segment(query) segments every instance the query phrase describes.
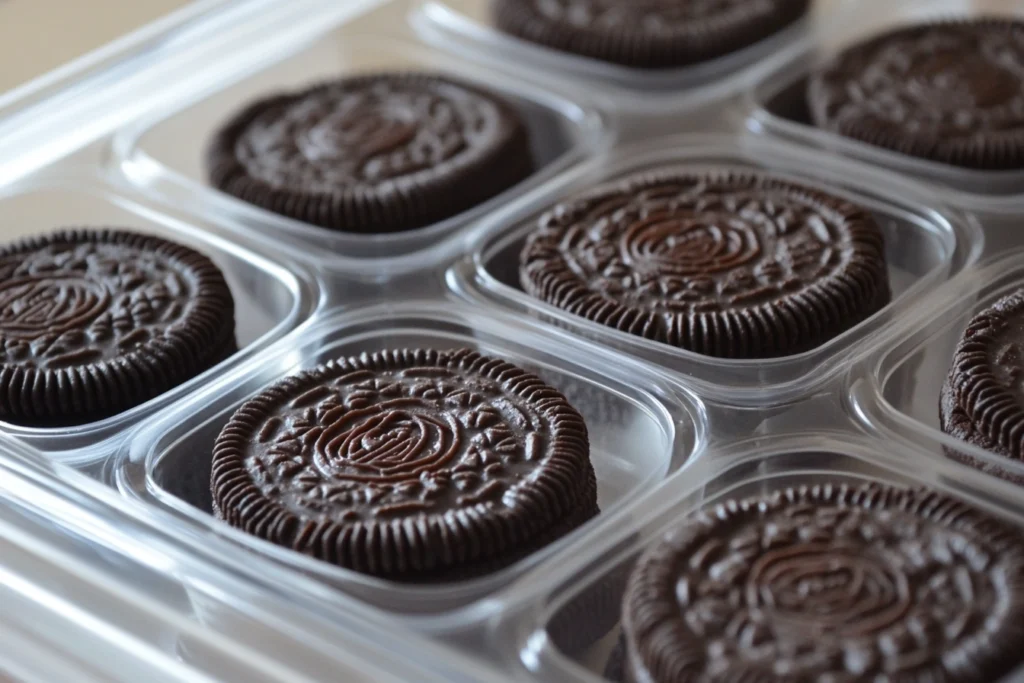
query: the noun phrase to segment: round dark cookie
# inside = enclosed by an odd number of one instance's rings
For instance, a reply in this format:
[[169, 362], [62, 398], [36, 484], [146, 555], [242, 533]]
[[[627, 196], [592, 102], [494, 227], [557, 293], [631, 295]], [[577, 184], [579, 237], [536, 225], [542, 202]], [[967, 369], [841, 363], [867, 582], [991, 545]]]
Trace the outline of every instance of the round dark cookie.
[[867, 211], [823, 192], [759, 174], [722, 172], [702, 173], [680, 167], [635, 175], [559, 204], [540, 218], [538, 229], [528, 237], [520, 259], [521, 284], [527, 293], [571, 313], [626, 332], [707, 355], [732, 358], [758, 358], [790, 355], [818, 346], [869, 317], [891, 300], [881, 229]]
[[384, 351], [332, 362], [278, 382], [241, 406], [223, 430], [214, 447], [211, 482], [215, 513], [223, 520], [258, 537], [356, 571], [399, 580], [431, 581], [464, 578], [505, 566], [557, 539], [597, 514], [596, 478], [590, 461], [587, 429], [581, 417], [556, 390], [516, 366], [465, 349], [456, 351], [414, 350]]
[[[940, 397], [940, 423], [943, 431], [959, 439], [1018, 462], [1024, 460], [1024, 289], [1000, 299], [970, 320], [955, 351], [950, 370]], [[949, 451], [952, 458], [1013, 481], [1022, 481], [999, 468], [979, 461], [963, 453]]]
[[624, 600], [624, 627], [627, 643], [626, 680], [632, 683], [862, 681], [985, 683], [997, 680], [1019, 664], [1024, 643], [1024, 626], [1018, 617], [1024, 607], [1024, 541], [1018, 530], [963, 503], [925, 489], [904, 489], [876, 484], [858, 485], [825, 484], [783, 490], [763, 497], [725, 502], [708, 510], [645, 553], [632, 576]]
[[625, 66], [650, 69], [688, 66], [723, 56], [749, 46], [768, 37], [795, 22], [805, 14], [809, 5], [809, 0], [706, 0], [681, 2], [676, 0], [492, 0], [492, 12], [496, 26], [501, 30], [516, 37], [554, 49]]
[[912, 156], [967, 168], [996, 170], [1024, 168], [1024, 22], [986, 19], [971, 21], [947, 21], [898, 29], [848, 49], [815, 71], [808, 82], [808, 100], [815, 125], [850, 138]]
[[533, 171], [527, 129], [512, 106], [489, 93], [447, 77], [411, 73], [356, 76], [322, 84], [296, 93], [278, 95], [252, 103], [217, 132], [207, 151], [207, 171], [212, 186], [269, 211], [329, 229], [357, 233], [392, 233], [425, 226], [472, 208], [526, 178]]
[[80, 229], [33, 237], [0, 247], [0, 420], [34, 426], [72, 425], [112, 416], [142, 403], [194, 377], [234, 352], [234, 301], [221, 272], [208, 258], [186, 247], [155, 237], [111, 229], [90, 230]]

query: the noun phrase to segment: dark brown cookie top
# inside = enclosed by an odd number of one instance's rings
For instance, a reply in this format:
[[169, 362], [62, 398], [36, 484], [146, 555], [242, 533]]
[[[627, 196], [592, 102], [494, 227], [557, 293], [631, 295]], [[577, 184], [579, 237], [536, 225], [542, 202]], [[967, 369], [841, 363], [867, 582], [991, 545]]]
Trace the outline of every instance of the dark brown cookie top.
[[201, 372], [234, 349], [234, 308], [232, 296], [218, 268], [206, 257], [186, 247], [157, 238], [129, 232], [105, 229], [63, 231], [10, 244], [0, 249], [0, 418], [19, 423], [72, 423], [112, 415], [167, 390]]
[[824, 484], [779, 491], [766, 497], [726, 502], [706, 511], [681, 530], [647, 552], [635, 569], [623, 604], [631, 679], [657, 683], [761, 681], [946, 681], [950, 683], [990, 683], [1020, 662], [1024, 633], [1019, 617], [1024, 605], [1024, 542], [1018, 530], [958, 501], [925, 489], [904, 489], [874, 484], [857, 486]]
[[562, 203], [544, 215], [522, 251], [520, 272], [523, 288], [533, 296], [582, 317], [644, 337], [712, 356], [749, 358], [786, 355], [817, 346], [863, 320], [888, 302], [890, 296], [882, 232], [870, 214], [842, 199], [792, 183], [757, 174], [724, 172], [698, 173], [681, 167], [631, 176]]
[[808, 97], [814, 122], [818, 126], [858, 140], [914, 156], [965, 167], [999, 170], [1024, 167], [1024, 22], [987, 20], [933, 23], [895, 30], [850, 48], [814, 72], [809, 82]]
[[942, 428], [953, 435], [1017, 460], [1024, 460], [1024, 291], [1019, 291], [1001, 299], [971, 319], [955, 351], [941, 407]]
[[395, 350], [338, 360], [281, 381], [243, 405], [224, 429], [215, 445], [211, 486], [218, 515], [235, 526], [272, 541], [361, 572], [396, 577], [414, 577], [439, 570], [458, 570], [525, 549], [569, 520], [596, 513], [596, 501], [586, 425], [558, 391], [511, 364], [469, 351]]
[[712, 59], [746, 47], [765, 38], [797, 20], [805, 13], [809, 4], [807, 0], [706, 0], [682, 2], [673, 0], [491, 0], [496, 25], [505, 32], [548, 47], [623, 65], [644, 68], [680, 67]]
[[329, 228], [353, 232], [391, 232], [419, 227], [465, 210], [516, 183], [529, 173], [531, 164], [525, 127], [512, 107], [494, 96], [448, 77], [412, 73], [367, 75], [332, 81], [297, 93], [280, 95], [257, 101], [235, 116], [215, 137], [206, 155], [210, 183], [222, 190], [268, 210]]

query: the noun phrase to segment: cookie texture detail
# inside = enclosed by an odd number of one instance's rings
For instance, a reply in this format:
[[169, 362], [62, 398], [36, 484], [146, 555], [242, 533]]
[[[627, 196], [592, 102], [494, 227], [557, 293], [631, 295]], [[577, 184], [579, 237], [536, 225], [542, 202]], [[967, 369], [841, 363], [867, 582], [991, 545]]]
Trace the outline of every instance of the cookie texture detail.
[[764, 497], [726, 502], [707, 511], [646, 553], [633, 573], [624, 602], [628, 681], [663, 683], [758, 681], [844, 681], [883, 680], [982, 683], [997, 680], [1019, 662], [1024, 630], [1017, 618], [1024, 598], [1024, 545], [1019, 531], [959, 501], [925, 489], [905, 489], [883, 485], [824, 484], [780, 490]]
[[329, 82], [299, 92], [277, 95], [256, 101], [234, 116], [213, 138], [206, 155], [208, 178], [214, 187], [258, 207], [321, 227], [351, 233], [392, 233], [427, 226], [476, 206], [529, 176], [533, 167], [526, 126], [512, 105], [476, 87], [438, 74], [370, 74]]
[[520, 280], [525, 292], [570, 313], [625, 332], [711, 356], [731, 358], [777, 357], [801, 352], [820, 345], [869, 317], [891, 300], [882, 231], [870, 213], [849, 202], [820, 191], [763, 175], [727, 172], [703, 173], [681, 168], [669, 168], [628, 177], [560, 203], [541, 217], [537, 229], [529, 236], [520, 256]]
[[465, 350], [446, 352], [423, 349], [384, 351], [333, 362], [283, 380], [244, 404], [224, 429], [215, 446], [211, 482], [216, 514], [231, 524], [260, 537], [350, 569], [395, 579], [422, 580], [453, 578], [501, 567], [565, 534], [597, 513], [596, 484], [585, 423], [560, 393], [532, 375], [508, 363]]
[[220, 270], [206, 257], [186, 247], [159, 238], [116, 229], [74, 229], [25, 239], [0, 248], [0, 418], [14, 423], [43, 426], [71, 425], [100, 419], [122, 412], [173, 388], [214, 365], [235, 351], [233, 298]]
[[1024, 22], [987, 19], [970, 21], [951, 21], [901, 28], [847, 49], [815, 72], [808, 83], [808, 100], [815, 125], [850, 138], [918, 158], [979, 170], [1006, 170], [1024, 168]]

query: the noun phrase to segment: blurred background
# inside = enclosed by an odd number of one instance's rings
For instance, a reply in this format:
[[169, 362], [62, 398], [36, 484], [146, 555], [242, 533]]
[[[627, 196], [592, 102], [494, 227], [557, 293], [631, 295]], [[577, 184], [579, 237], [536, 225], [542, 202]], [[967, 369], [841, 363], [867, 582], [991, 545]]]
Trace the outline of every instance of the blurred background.
[[190, 3], [190, 0], [0, 0], [0, 93], [7, 91], [74, 59]]

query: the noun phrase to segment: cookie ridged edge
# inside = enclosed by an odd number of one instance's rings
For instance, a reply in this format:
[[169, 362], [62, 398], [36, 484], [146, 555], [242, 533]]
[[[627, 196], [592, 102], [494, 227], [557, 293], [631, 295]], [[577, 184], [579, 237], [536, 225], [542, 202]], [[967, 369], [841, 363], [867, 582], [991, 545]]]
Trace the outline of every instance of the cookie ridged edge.
[[1012, 316], [1024, 314], [1024, 290], [1020, 290], [1002, 298], [971, 318], [955, 351], [947, 380], [948, 398], [942, 404], [941, 414], [944, 432], [950, 430], [955, 410], [959, 412], [974, 431], [962, 437], [997, 454], [1019, 461], [1024, 460], [1024, 409], [1010, 391], [1001, 384], [992, 372], [991, 345]]
[[[685, 526], [664, 538], [641, 557], [629, 581], [623, 603], [627, 677], [640, 670], [648, 680], [660, 682], [697, 680], [686, 673], [703, 662], [705, 647], [682, 648], [681, 644], [694, 640], [685, 632], [675, 598], [676, 565], [687, 558], [686, 551], [725, 525], [741, 523], [745, 519], [761, 517], [792, 505], [826, 505], [895, 510], [918, 516], [956, 530], [970, 532], [972, 540], [984, 535], [998, 553], [1013, 549], [1021, 556], [1020, 533], [1004, 522], [952, 497], [924, 487], [907, 488], [871, 482], [866, 484], [828, 483], [785, 488], [766, 495], [723, 502], [703, 511]], [[986, 648], [976, 647], [965, 656], [969, 661], [957, 662], [956, 669], [989, 673], [993, 680], [1019, 662], [1013, 649], [999, 655], [999, 643], [990, 643]], [[984, 654], [994, 661], [986, 661], [978, 654]]]
[[631, 68], [653, 69], [692, 66], [734, 53], [764, 40], [792, 25], [807, 13], [810, 0], [781, 0], [767, 20], [763, 18], [763, 13], [741, 8], [746, 16], [734, 17], [741, 12], [728, 12], [732, 21], [692, 21], [685, 30], [674, 31], [663, 37], [640, 31], [619, 30], [599, 32], [567, 28], [561, 23], [545, 22], [530, 11], [522, 9], [523, 0], [492, 0], [491, 12], [495, 25], [502, 31], [519, 39], [555, 50]]
[[[394, 233], [422, 227], [461, 213], [501, 193], [527, 177], [533, 169], [527, 129], [517, 111], [500, 96], [448, 76], [411, 72], [369, 74], [323, 82], [299, 91], [274, 95], [253, 101], [236, 114], [216, 132], [206, 150], [205, 163], [208, 180], [216, 189], [263, 210], [330, 230], [352, 233]], [[343, 85], [355, 87], [374, 82], [433, 84], [459, 88], [491, 102], [498, 110], [506, 133], [494, 146], [474, 150], [469, 159], [460, 162], [460, 168], [436, 176], [435, 169], [453, 165], [451, 161], [376, 184], [369, 191], [365, 187], [343, 188], [331, 192], [304, 191], [293, 188], [279, 188], [250, 174], [234, 152], [238, 138], [258, 116], [270, 108], [286, 106], [318, 92]]]
[[993, 18], [973, 19], [952, 19], [916, 24], [884, 33], [847, 49], [828, 64], [812, 72], [807, 87], [807, 98], [813, 124], [817, 127], [860, 142], [901, 154], [929, 161], [980, 171], [1003, 171], [1024, 168], [1024, 118], [1020, 127], [1011, 131], [986, 131], [981, 136], [974, 134], [951, 138], [916, 136], [901, 130], [892, 130], [867, 121], [856, 120], [836, 121], [829, 116], [827, 103], [832, 99], [824, 94], [832, 89], [824, 84], [827, 72], [847, 56], [871, 51], [888, 41], [932, 30], [948, 28], [987, 29], [995, 28], [1024, 32], [1024, 22]]
[[[548, 542], [567, 532], [563, 524], [572, 519], [581, 524], [597, 512], [596, 483], [589, 455], [589, 438], [583, 418], [557, 391], [533, 375], [505, 361], [489, 358], [471, 350], [446, 351], [408, 349], [375, 352], [330, 362], [282, 380], [244, 403], [223, 429], [214, 446], [211, 480], [215, 514], [221, 519], [251, 535], [356, 571], [385, 576], [426, 576], [433, 572], [490, 566], [526, 550], [534, 550], [538, 538]], [[531, 402], [541, 402], [551, 426], [547, 448], [548, 460], [542, 472], [531, 474], [528, 495], [517, 495], [517, 505], [494, 515], [484, 503], [436, 514], [388, 520], [345, 523], [306, 520], [258, 491], [244, 464], [251, 439], [279, 406], [308, 390], [356, 370], [390, 371], [423, 366], [446, 367], [498, 381], [506, 391]], [[496, 541], [487, 547], [464, 540], [489, 533]]]
[[[762, 174], [732, 172], [698, 173], [682, 168], [665, 168], [613, 181], [555, 206], [541, 217], [538, 229], [529, 235], [520, 257], [520, 282], [526, 293], [569, 313], [641, 337], [705, 355], [726, 358], [760, 358], [790, 355], [819, 346], [869, 317], [889, 303], [891, 296], [881, 230], [869, 213], [847, 201], [808, 187]], [[753, 189], [780, 190], [838, 215], [846, 227], [852, 252], [847, 263], [837, 272], [795, 293], [782, 293], [777, 300], [736, 310], [666, 314], [634, 307], [589, 289], [565, 263], [559, 248], [564, 232], [577, 218], [607, 199], [634, 194], [650, 185], [673, 182], [723, 184], [722, 194]]]
[[15, 422], [62, 423], [100, 419], [125, 411], [176, 387], [208, 369], [237, 350], [234, 334], [234, 300], [221, 271], [208, 257], [188, 247], [157, 237], [114, 228], [67, 228], [44, 235], [28, 237], [0, 248], [0, 258], [33, 252], [54, 244], [106, 244], [127, 247], [159, 255], [182, 268], [179, 273], [188, 278], [194, 289], [188, 309], [181, 319], [156, 338], [150, 338], [128, 353], [84, 365], [47, 369], [0, 365], [0, 418]]

